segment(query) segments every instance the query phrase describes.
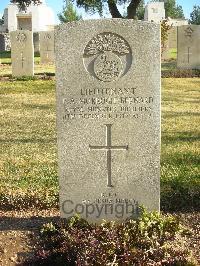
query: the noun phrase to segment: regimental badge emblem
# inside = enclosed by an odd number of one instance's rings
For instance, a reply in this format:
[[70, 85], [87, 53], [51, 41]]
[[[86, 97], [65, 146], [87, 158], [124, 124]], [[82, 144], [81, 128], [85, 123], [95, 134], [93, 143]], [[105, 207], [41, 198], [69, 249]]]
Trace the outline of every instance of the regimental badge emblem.
[[27, 38], [26, 34], [24, 33], [19, 33], [16, 38], [18, 42], [22, 43], [26, 42]]
[[189, 28], [188, 26], [186, 30], [185, 31], [185, 35], [186, 37], [190, 37], [191, 38], [194, 30], [189, 26]]
[[48, 33], [47, 32], [44, 36], [44, 39], [49, 40], [51, 39], [51, 35]]
[[114, 81], [121, 77], [127, 73], [131, 65], [132, 61], [132, 56], [131, 49], [127, 41], [122, 37], [113, 33], [105, 32], [99, 34], [89, 41], [84, 50], [84, 63], [85, 67], [90, 74], [99, 80], [105, 82], [109, 82]]

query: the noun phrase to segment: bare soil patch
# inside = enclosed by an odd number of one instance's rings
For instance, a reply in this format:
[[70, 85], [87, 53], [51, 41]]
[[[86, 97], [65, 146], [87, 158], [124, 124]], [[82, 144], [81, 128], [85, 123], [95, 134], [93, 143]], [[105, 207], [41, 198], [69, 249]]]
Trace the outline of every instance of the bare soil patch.
[[26, 259], [32, 257], [38, 240], [39, 232], [40, 227], [45, 223], [52, 222], [57, 222], [59, 219], [59, 211], [55, 209], [50, 210], [44, 210], [40, 211], [36, 210], [14, 211], [8, 211], [0, 212], [0, 265], [6, 266], [10, 266], [23, 263]]

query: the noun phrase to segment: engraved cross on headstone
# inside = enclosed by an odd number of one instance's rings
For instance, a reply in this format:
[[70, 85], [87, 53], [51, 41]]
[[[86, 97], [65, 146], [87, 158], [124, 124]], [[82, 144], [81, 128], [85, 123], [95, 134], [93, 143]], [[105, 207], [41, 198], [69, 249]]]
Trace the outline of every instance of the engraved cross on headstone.
[[188, 47], [188, 50], [185, 54], [187, 55], [188, 63], [190, 63], [190, 55], [192, 55], [192, 53], [190, 51], [190, 47]]
[[23, 52], [21, 52], [21, 63], [22, 69], [24, 67], [24, 63], [25, 59], [23, 55]]
[[49, 59], [49, 52], [51, 52], [51, 50], [49, 48], [49, 42], [51, 39], [51, 35], [47, 34], [44, 36], [44, 40], [46, 41], [46, 58]]
[[106, 124], [106, 145], [104, 146], [95, 146], [89, 145], [90, 150], [102, 150], [106, 151], [107, 161], [107, 185], [108, 187], [112, 187], [111, 176], [111, 169], [112, 171], [111, 164], [111, 151], [114, 150], [128, 150], [128, 145], [124, 146], [120, 146], [112, 145], [111, 140], [111, 130], [112, 124]]
[[48, 46], [47, 44], [46, 55], [48, 60], [49, 58], [49, 52], [51, 52], [51, 49], [50, 51]]

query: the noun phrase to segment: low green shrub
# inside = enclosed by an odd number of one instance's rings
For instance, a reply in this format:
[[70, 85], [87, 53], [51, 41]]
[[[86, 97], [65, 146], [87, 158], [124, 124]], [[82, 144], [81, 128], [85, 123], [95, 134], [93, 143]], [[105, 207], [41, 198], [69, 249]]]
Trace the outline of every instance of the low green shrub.
[[178, 219], [172, 216], [163, 216], [156, 212], [149, 213], [144, 210], [141, 216], [138, 220], [130, 220], [123, 223], [105, 222], [100, 225], [96, 225], [90, 224], [86, 221], [75, 216], [65, 222], [63, 221], [60, 225], [51, 223], [43, 225], [40, 234], [40, 242], [34, 258], [25, 265], [90, 265], [140, 265], [197, 265], [192, 261], [190, 252], [185, 246], [184, 235], [189, 233], [186, 229], [182, 227]]
[[21, 76], [19, 77], [15, 77], [14, 80], [19, 81], [26, 81], [39, 79], [35, 76]]
[[200, 70], [196, 69], [197, 70], [189, 70], [185, 69], [187, 70], [175, 69], [172, 69], [168, 70], [162, 70], [162, 78], [189, 78], [200, 77]]

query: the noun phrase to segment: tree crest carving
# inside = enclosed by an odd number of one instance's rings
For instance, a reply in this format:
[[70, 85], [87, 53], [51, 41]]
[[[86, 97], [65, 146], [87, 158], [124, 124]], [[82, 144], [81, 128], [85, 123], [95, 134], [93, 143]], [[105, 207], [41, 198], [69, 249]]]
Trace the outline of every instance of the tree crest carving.
[[16, 38], [18, 42], [22, 43], [26, 42], [27, 38], [26, 34], [24, 33], [19, 33]]
[[84, 49], [84, 63], [87, 70], [91, 75], [95, 77], [101, 81], [108, 82], [115, 81], [126, 73], [130, 67], [132, 59], [131, 49], [128, 43], [125, 39], [118, 35], [114, 33], [105, 32], [99, 34], [91, 39]]
[[126, 43], [126, 41], [118, 36], [115, 35], [110, 33], [107, 33], [103, 34], [99, 34], [91, 40], [88, 44], [85, 49], [85, 54], [88, 55], [93, 55], [97, 54], [101, 52], [109, 51], [118, 53], [119, 54], [127, 54], [131, 51], [129, 51], [129, 47]]

